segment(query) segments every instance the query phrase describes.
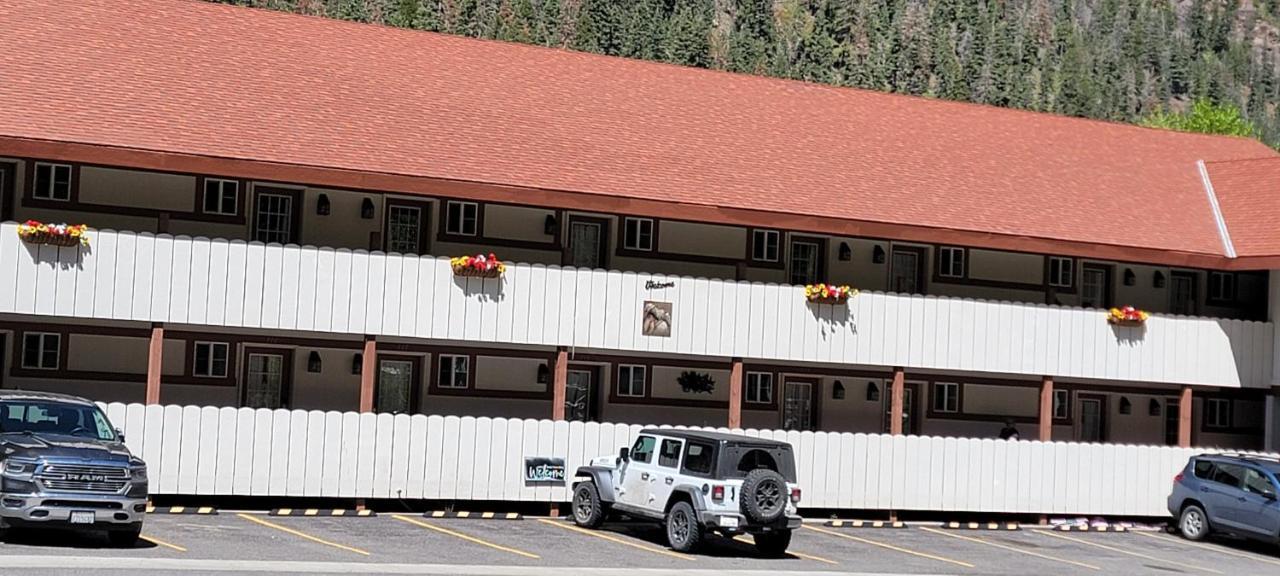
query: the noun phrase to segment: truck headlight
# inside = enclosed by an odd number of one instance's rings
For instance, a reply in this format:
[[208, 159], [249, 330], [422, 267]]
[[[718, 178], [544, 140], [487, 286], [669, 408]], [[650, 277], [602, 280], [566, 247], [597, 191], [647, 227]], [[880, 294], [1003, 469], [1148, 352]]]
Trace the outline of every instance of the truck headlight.
[[145, 481], [148, 479], [146, 466], [138, 466], [130, 469], [130, 474], [132, 479], [141, 481]]
[[4, 472], [5, 474], [17, 476], [28, 475], [35, 471], [35, 464], [31, 463], [11, 460], [7, 460], [4, 464]]

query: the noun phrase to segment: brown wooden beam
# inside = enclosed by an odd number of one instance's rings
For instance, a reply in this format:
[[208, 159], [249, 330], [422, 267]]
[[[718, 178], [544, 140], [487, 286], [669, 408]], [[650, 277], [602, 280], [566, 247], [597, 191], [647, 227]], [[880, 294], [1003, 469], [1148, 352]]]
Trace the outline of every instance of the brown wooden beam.
[[565, 405], [567, 394], [567, 374], [568, 362], [567, 351], [563, 348], [557, 349], [553, 369], [552, 420], [559, 421], [565, 420]]
[[741, 421], [742, 409], [743, 382], [744, 378], [743, 366], [743, 362], [741, 358], [736, 358], [732, 361], [729, 385], [729, 404], [728, 427], [732, 429], [737, 429], [742, 427]]
[[1186, 448], [1192, 446], [1192, 419], [1193, 397], [1192, 388], [1189, 386], [1184, 386], [1181, 391], [1179, 403], [1178, 446]]
[[1051, 376], [1044, 376], [1042, 380], [1040, 393], [1039, 416], [1039, 433], [1038, 440], [1042, 442], [1050, 441], [1052, 437], [1054, 384]]
[[372, 336], [366, 336], [364, 343], [362, 354], [359, 407], [361, 413], [374, 412], [374, 397], [377, 373], [377, 346], [376, 339]]
[[160, 389], [163, 365], [164, 324], [157, 323], [152, 326], [149, 343], [145, 397], [145, 404], [160, 404]]
[[904, 368], [898, 367], [894, 369], [891, 392], [890, 429], [890, 434], [895, 435], [903, 435], [904, 405], [905, 373]]

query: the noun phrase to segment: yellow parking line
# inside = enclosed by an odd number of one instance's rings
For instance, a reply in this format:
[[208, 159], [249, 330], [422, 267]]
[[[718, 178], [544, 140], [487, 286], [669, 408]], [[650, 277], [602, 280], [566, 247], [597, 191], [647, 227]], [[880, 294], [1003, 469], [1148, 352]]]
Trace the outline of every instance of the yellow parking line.
[[674, 552], [665, 549], [643, 545], [618, 538], [604, 532], [587, 530], [576, 526], [559, 521], [539, 517], [538, 521], [554, 526], [588, 535], [635, 548], [684, 560], [693, 561], [697, 559], [695, 557]]
[[156, 538], [145, 535], [141, 535], [140, 538], [141, 539], [156, 545], [172, 549], [181, 552], [188, 552], [186, 548], [160, 540]]
[[1122, 549], [1090, 541], [1084, 539], [1055, 533], [1049, 530], [1031, 530], [1044, 535], [1080, 543], [1115, 552], [1149, 560], [1164, 564], [1169, 565], [1203, 571], [1216, 574], [1223, 574], [1222, 572], [1212, 569], [1185, 563], [1171, 561], [1136, 552]]
[[396, 514], [393, 517], [402, 521], [435, 531], [453, 536], [470, 542], [533, 559], [541, 559], [538, 555], [511, 548], [487, 541], [445, 528], [437, 526], [408, 517]]
[[291, 529], [244, 513], [238, 513], [237, 516], [246, 520], [306, 539], [315, 542], [344, 550], [363, 555], [370, 556], [369, 552], [356, 548], [332, 542]]
[[884, 543], [847, 534], [827, 530], [811, 526], [804, 525], [803, 528], [837, 537], [859, 542], [892, 550], [911, 555], [970, 568], [974, 568], [974, 565], [966, 562], [915, 551]]
[[1187, 545], [1243, 558], [1255, 560], [1267, 563], [1280, 565], [1280, 561], [1257, 555], [1237, 551], [1227, 548], [1219, 546], [1212, 546], [1201, 543], [1183, 539], [1179, 539], [1154, 533], [1144, 532], [1134, 532], [1134, 533], [1157, 539], [1175, 543], [1181, 545]]
[[[838, 565], [839, 563], [835, 561], [794, 551], [795, 550], [788, 550], [787, 553], [798, 558], [816, 561], [832, 565]], [[748, 544], [754, 545], [754, 540], [742, 535], [734, 536], [734, 540]]]
[[971, 542], [983, 544], [998, 548], [1020, 553], [1049, 560], [1073, 565], [1096, 570], [1101, 570], [1096, 566], [1071, 560], [1059, 558], [1027, 550], [1019, 547], [1006, 545], [974, 537], [966, 536], [927, 527], [919, 527], [925, 531]]

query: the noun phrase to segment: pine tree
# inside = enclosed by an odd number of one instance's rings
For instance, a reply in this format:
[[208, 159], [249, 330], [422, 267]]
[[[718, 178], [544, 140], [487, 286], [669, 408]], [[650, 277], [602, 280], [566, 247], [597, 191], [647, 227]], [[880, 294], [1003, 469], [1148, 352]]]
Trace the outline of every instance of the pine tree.
[[677, 0], [670, 24], [665, 28], [662, 43], [662, 52], [663, 60], [677, 64], [701, 67], [710, 67], [710, 45], [711, 5], [708, 0]]
[[758, 74], [764, 73], [769, 67], [771, 50], [775, 42], [772, 10], [773, 4], [772, 0], [737, 0], [730, 41], [730, 68], [735, 71]]

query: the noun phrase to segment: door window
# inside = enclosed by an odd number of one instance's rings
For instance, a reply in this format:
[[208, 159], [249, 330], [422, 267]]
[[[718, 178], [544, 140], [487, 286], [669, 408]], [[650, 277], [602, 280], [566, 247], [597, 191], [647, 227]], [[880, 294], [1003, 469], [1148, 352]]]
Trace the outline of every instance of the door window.
[[682, 442], [678, 440], [664, 439], [662, 443], [658, 462], [660, 466], [670, 468], [677, 468], [679, 463], [681, 448], [682, 450]]
[[376, 402], [375, 410], [379, 412], [392, 413], [412, 413], [412, 393], [415, 380], [414, 367], [414, 362], [410, 360], [394, 360], [384, 359], [379, 362]]
[[1105, 308], [1109, 306], [1109, 295], [1110, 289], [1107, 269], [1085, 265], [1082, 272], [1081, 295], [1081, 305], [1085, 307], [1098, 308]]
[[787, 381], [785, 387], [782, 428], [788, 430], [812, 430], [814, 426], [813, 417], [813, 384], [809, 382], [803, 382]]
[[921, 292], [920, 271], [920, 254], [913, 250], [907, 250], [895, 248], [892, 256], [890, 286], [890, 291], [905, 294], [916, 294]]
[[1101, 400], [1095, 399], [1081, 399], [1081, 428], [1080, 441], [1085, 442], [1100, 442], [1104, 440], [1103, 425], [1103, 413]]
[[257, 193], [255, 224], [255, 240], [265, 243], [287, 243], [293, 241], [293, 234], [295, 226], [293, 219], [293, 197], [288, 194]]
[[423, 253], [421, 244], [423, 219], [421, 208], [414, 206], [393, 205], [388, 205], [387, 224], [387, 251], [405, 254], [419, 254]]
[[267, 408], [274, 409], [283, 407], [284, 365], [284, 356], [279, 354], [263, 354], [256, 353], [248, 355], [248, 362], [245, 399], [244, 406], [252, 408]]
[[1219, 463], [1214, 466], [1212, 479], [1214, 482], [1228, 486], [1239, 488], [1242, 486], [1242, 478], [1244, 474], [1244, 470], [1242, 466], [1231, 464]]
[[790, 280], [791, 284], [800, 285], [817, 284], [820, 280], [820, 247], [818, 243], [809, 241], [799, 241], [793, 240], [791, 244], [791, 267]]
[[1183, 273], [1172, 273], [1171, 277], [1170, 290], [1170, 311], [1175, 314], [1195, 315], [1195, 276]]
[[635, 442], [630, 452], [630, 459], [637, 462], [647, 463], [651, 461], [653, 452], [656, 444], [656, 438], [649, 436], [641, 436]]
[[1244, 469], [1244, 476], [1243, 483], [1246, 491], [1259, 496], [1276, 496], [1276, 490], [1270, 479], [1261, 472], [1251, 468]]
[[593, 222], [572, 221], [570, 227], [570, 260], [569, 265], [580, 268], [602, 268], [603, 264], [601, 256], [603, 233], [601, 224]]
[[592, 372], [585, 370], [568, 370], [567, 375], [565, 402], [565, 418], [569, 421], [580, 421], [584, 422], [593, 420], [592, 407]]

